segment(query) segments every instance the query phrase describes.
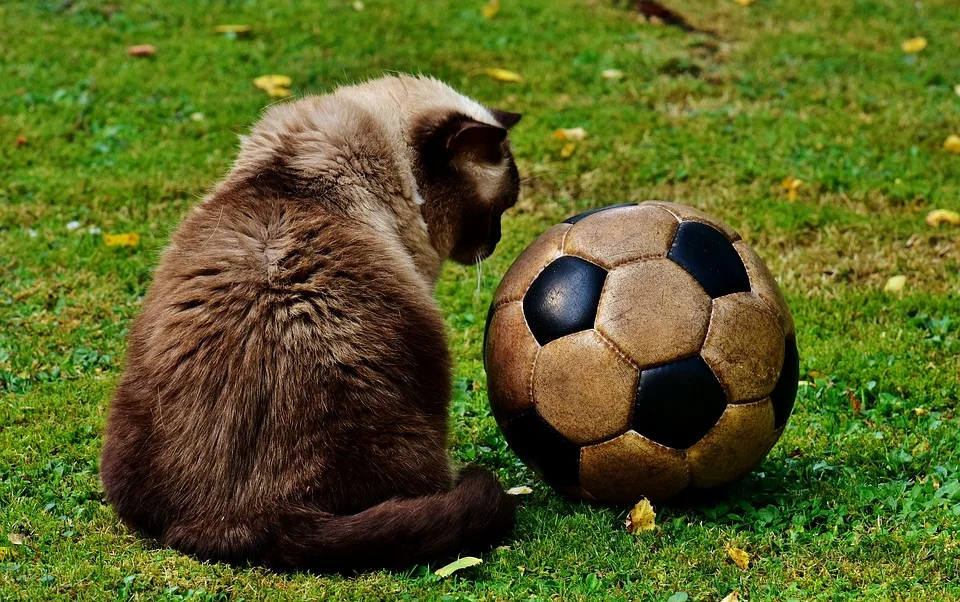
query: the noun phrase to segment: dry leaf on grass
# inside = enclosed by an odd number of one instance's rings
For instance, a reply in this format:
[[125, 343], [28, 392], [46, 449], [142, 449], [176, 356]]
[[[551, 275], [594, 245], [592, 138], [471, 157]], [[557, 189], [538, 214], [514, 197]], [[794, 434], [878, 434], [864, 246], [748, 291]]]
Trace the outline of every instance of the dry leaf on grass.
[[722, 599], [721, 602], [740, 602], [741, 598], [737, 590], [734, 590]]
[[797, 200], [798, 196], [798, 188], [804, 184], [803, 181], [793, 176], [787, 176], [782, 182], [781, 186], [786, 191], [788, 200]]
[[269, 96], [276, 98], [285, 98], [291, 96], [291, 92], [289, 88], [292, 84], [292, 80], [289, 76], [277, 74], [266, 74], [258, 77], [254, 79], [254, 85], [258, 88], [267, 92]]
[[500, 7], [500, 0], [490, 0], [487, 4], [482, 7], [481, 12], [484, 18], [491, 19], [499, 13]]
[[558, 140], [564, 141], [579, 141], [584, 140], [587, 134], [585, 129], [581, 127], [565, 129], [564, 128], [558, 129], [554, 132], [553, 137]]
[[352, 6], [354, 10], [359, 12], [364, 10], [365, 6], [363, 2], [359, 0], [357, 0], [353, 2]]
[[904, 289], [906, 282], [906, 276], [902, 275], [895, 275], [888, 279], [884, 287], [884, 291], [888, 293], [899, 293]]
[[726, 550], [727, 554], [737, 567], [743, 570], [749, 569], [750, 555], [745, 551], [736, 547], [727, 545]]
[[932, 227], [939, 227], [940, 225], [945, 223], [951, 225], [960, 225], [960, 213], [951, 210], [941, 209], [937, 209], [929, 212], [925, 219], [926, 223]]
[[128, 246], [133, 247], [138, 245], [140, 241], [140, 235], [136, 233], [124, 233], [120, 234], [104, 234], [103, 236], [106, 246]]
[[755, 0], [734, 0], [738, 5], [743, 6], [748, 6], [754, 3]]
[[960, 153], [960, 136], [954, 134], [950, 134], [946, 139], [943, 144], [944, 149], [950, 152], [956, 153]]
[[603, 70], [601, 74], [604, 79], [613, 80], [618, 80], [624, 78], [624, 73], [617, 69], [607, 69]]
[[561, 148], [560, 157], [566, 159], [571, 157], [574, 153], [577, 147], [576, 142], [569, 142]]
[[157, 49], [154, 45], [148, 44], [129, 46], [127, 49], [127, 54], [134, 57], [149, 57], [155, 54]]
[[923, 50], [927, 47], [927, 40], [923, 37], [915, 37], [905, 41], [900, 45], [903, 51], [909, 54], [915, 54]]
[[657, 516], [649, 499], [643, 498], [634, 506], [628, 514], [626, 520], [626, 530], [633, 535], [641, 532], [654, 530], [656, 526], [655, 520]]
[[528, 486], [518, 486], [509, 489], [505, 492], [509, 495], [528, 495], [533, 493], [533, 489]]
[[24, 535], [17, 533], [8, 533], [7, 538], [13, 545], [23, 545], [27, 539]]
[[21, 147], [27, 145], [28, 141], [27, 137], [23, 135], [18, 135], [15, 140], [15, 143], [17, 147]]
[[250, 25], [242, 24], [223, 24], [221, 25], [217, 25], [214, 29], [215, 33], [230, 34], [239, 37], [247, 35], [252, 31], [252, 27]]
[[954, 90], [956, 94], [956, 95], [960, 96], [960, 84], [958, 84], [954, 86]]
[[466, 556], [468, 557], [463, 557], [440, 568], [434, 572], [437, 576], [445, 578], [459, 570], [477, 565], [482, 563], [481, 559], [474, 557]]
[[499, 68], [486, 68], [481, 70], [482, 73], [495, 80], [502, 82], [507, 82], [514, 83], [523, 81], [522, 76], [515, 72]]

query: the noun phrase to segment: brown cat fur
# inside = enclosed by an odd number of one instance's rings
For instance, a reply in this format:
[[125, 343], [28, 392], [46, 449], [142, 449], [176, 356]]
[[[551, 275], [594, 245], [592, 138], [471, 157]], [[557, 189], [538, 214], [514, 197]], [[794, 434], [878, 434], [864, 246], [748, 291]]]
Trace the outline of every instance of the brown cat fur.
[[235, 167], [208, 197], [187, 216], [173, 235], [130, 334], [126, 369], [110, 408], [100, 474], [109, 500], [126, 523], [169, 546], [204, 559], [259, 564], [283, 570], [343, 571], [408, 565], [490, 545], [512, 528], [513, 504], [489, 471], [473, 467], [456, 475], [446, 451], [451, 370], [442, 317], [431, 293], [443, 259], [476, 262], [490, 253], [500, 237], [500, 214], [515, 202], [520, 184], [505, 134], [520, 115], [488, 110], [433, 79], [404, 76], [381, 79], [272, 107], [243, 141]]

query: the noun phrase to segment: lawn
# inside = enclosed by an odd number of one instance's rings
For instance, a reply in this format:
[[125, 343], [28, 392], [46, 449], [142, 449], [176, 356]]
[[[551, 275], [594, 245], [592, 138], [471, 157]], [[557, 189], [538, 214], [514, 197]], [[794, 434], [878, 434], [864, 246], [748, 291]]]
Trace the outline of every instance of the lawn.
[[[193, 2], [6, 0], [0, 11], [0, 599], [262, 600], [287, 598], [465, 600], [719, 600], [734, 590], [752, 600], [960, 600], [960, 226], [930, 227], [924, 218], [931, 209], [960, 209], [960, 156], [943, 148], [947, 135], [960, 133], [960, 30], [953, 0], [760, 0], [745, 6], [731, 0], [670, 0], [667, 4], [716, 36], [638, 20], [635, 9], [599, 0], [507, 0], [491, 20], [482, 15], [483, 2], [381, 0], [312, 2], [200, 0]], [[105, 502], [96, 470], [106, 408], [121, 370], [126, 336], [166, 239], [180, 218], [229, 167], [242, 134], [273, 99], [251, 83], [262, 73], [289, 74], [296, 94], [318, 93], [386, 70], [431, 73], [489, 105], [526, 114], [511, 136], [525, 184], [521, 200], [505, 219], [504, 242], [482, 270], [448, 265], [437, 287], [456, 361], [452, 451], [458, 459], [494, 468], [507, 486], [527, 485], [514, 538], [485, 556], [483, 564], [440, 580], [430, 567], [341, 578], [203, 564], [126, 532]], [[797, 321], [802, 383], [794, 415], [781, 441], [757, 471], [726, 490], [657, 506], [657, 530], [634, 536], [624, 530], [625, 510], [562, 500], [525, 468], [507, 448], [488, 409], [481, 355], [484, 315], [497, 283], [518, 253], [548, 226], [588, 207], [651, 198], [682, 201], [714, 213], [738, 228], [780, 280]], [[584, 127], [588, 136], [571, 150], [551, 135], [557, 128]], [[495, 66], [520, 73], [520, 83], [496, 82], [481, 71]], [[137, 246], [106, 246], [103, 234], [137, 233]], [[738, 569], [726, 552], [731, 545], [751, 554], [750, 568]], [[221, 35], [215, 25], [250, 24], [250, 36]], [[152, 58], [128, 57], [128, 45], [155, 44]], [[919, 53], [906, 53], [900, 43], [921, 35], [929, 42]], [[901, 292], [883, 291], [894, 274], [907, 277]], [[782, 186], [786, 177], [803, 180], [793, 195]], [[621, 80], [603, 78], [608, 68], [624, 72]]]

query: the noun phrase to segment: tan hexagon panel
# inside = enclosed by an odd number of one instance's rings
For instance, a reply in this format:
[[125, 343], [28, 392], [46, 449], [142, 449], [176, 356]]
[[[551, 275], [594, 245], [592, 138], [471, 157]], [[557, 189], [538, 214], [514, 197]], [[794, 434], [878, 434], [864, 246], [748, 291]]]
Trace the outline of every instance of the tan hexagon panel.
[[526, 324], [523, 312], [522, 301], [514, 301], [498, 307], [491, 318], [486, 340], [487, 346], [485, 351], [488, 386], [488, 395], [491, 403], [498, 412], [508, 415], [520, 412], [532, 406], [533, 402], [531, 389], [534, 361], [540, 348]]
[[580, 471], [581, 487], [598, 498], [617, 503], [634, 504], [643, 496], [655, 500], [669, 498], [684, 489], [688, 484], [689, 477], [687, 465], [681, 452], [660, 445], [645, 438], [634, 431], [629, 431], [613, 439], [581, 448]]
[[666, 256], [679, 222], [674, 215], [662, 208], [650, 205], [613, 208], [590, 215], [575, 223], [568, 233], [564, 242], [564, 252], [582, 257], [608, 269], [620, 264], [642, 258]]
[[737, 241], [733, 246], [742, 259], [748, 274], [752, 291], [759, 295], [773, 310], [781, 321], [785, 336], [789, 338], [795, 336], [795, 325], [791, 313], [780, 288], [773, 275], [759, 256], [752, 248], [742, 241]]
[[568, 335], [550, 342], [541, 349], [535, 365], [533, 379], [533, 398], [538, 412], [547, 423], [572, 442], [580, 444], [594, 443], [624, 432], [629, 426], [639, 375], [636, 369], [619, 354], [592, 329]]
[[713, 300], [712, 314], [701, 354], [727, 392], [729, 403], [740, 403], [760, 400], [769, 395], [774, 389], [784, 361], [785, 343], [781, 323], [770, 307], [756, 293], [734, 293]]
[[521, 300], [527, 289], [541, 271], [551, 262], [560, 256], [564, 237], [571, 226], [565, 222], [552, 227], [542, 234], [522, 252], [504, 276], [494, 296], [493, 303], [498, 304], [511, 301]]
[[696, 355], [700, 349], [706, 335], [711, 312], [711, 299], [696, 280], [685, 270], [670, 260], [657, 258], [635, 262], [610, 270], [599, 305], [596, 322], [597, 328], [642, 369], [648, 367]]
[[696, 221], [710, 226], [723, 233], [731, 242], [739, 240], [741, 238], [738, 232], [724, 222], [713, 216], [690, 206], [677, 203], [662, 201], [646, 201], [641, 206], [651, 205], [665, 209], [674, 215], [679, 221]]
[[701, 440], [686, 451], [687, 462], [690, 470], [690, 484], [696, 487], [713, 487], [728, 483], [743, 476], [761, 461], [776, 441], [773, 406], [768, 398], [757, 402], [727, 406], [719, 421]]

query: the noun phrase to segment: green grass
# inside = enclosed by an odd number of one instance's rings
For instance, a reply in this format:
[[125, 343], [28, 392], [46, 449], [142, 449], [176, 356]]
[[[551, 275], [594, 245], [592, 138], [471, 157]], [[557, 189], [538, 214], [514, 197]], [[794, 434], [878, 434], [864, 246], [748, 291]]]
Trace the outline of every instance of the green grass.
[[[273, 1], [115, 2], [33, 0], [0, 4], [0, 599], [305, 599], [657, 599], [685, 591], [691, 600], [718, 600], [736, 588], [748, 600], [960, 599], [960, 383], [960, 227], [929, 228], [922, 219], [931, 208], [960, 209], [960, 157], [941, 149], [947, 134], [960, 133], [960, 30], [953, 1], [761, 0], [746, 8], [729, 1], [672, 0], [669, 5], [719, 33], [720, 40], [638, 22], [632, 12], [603, 0], [507, 0], [493, 21], [480, 16], [481, 2], [366, 0], [363, 12], [346, 0], [311, 3], [310, 9]], [[489, 466], [509, 485], [532, 484], [510, 547], [486, 554], [483, 564], [442, 581], [427, 567], [344, 578], [275, 574], [200, 563], [126, 532], [105, 502], [96, 472], [106, 406], [122, 365], [126, 335], [163, 244], [178, 220], [228, 168], [241, 134], [271, 100], [251, 83], [261, 73], [289, 74], [298, 92], [320, 92], [387, 70], [420, 71], [438, 76], [488, 104], [526, 113], [512, 137], [527, 187], [506, 223], [504, 241], [479, 280], [475, 270], [450, 265], [437, 288], [457, 360], [453, 454]], [[704, 208], [735, 225], [778, 275], [797, 320], [804, 385], [787, 433], [757, 472], [725, 491], [660, 506], [657, 530], [634, 538], [623, 529], [624, 511], [561, 500], [520, 464], [505, 445], [487, 408], [481, 350], [483, 316], [498, 280], [521, 249], [550, 224], [587, 207], [646, 198], [677, 200]], [[590, 133], [569, 159], [562, 159], [553, 129], [580, 126]], [[109, 248], [89, 228], [142, 235], [137, 248]], [[506, 67], [526, 76], [522, 84], [502, 84], [476, 74], [483, 67]], [[211, 32], [220, 23], [250, 23], [255, 35], [237, 40]], [[727, 545], [744, 548], [754, 559], [743, 571], [726, 558]], [[919, 55], [906, 56], [899, 42], [921, 34], [931, 42]], [[152, 42], [159, 50], [150, 60], [129, 58], [125, 47]], [[894, 273], [908, 276], [902, 295], [885, 294], [882, 285]], [[804, 180], [797, 200], [789, 200], [779, 184], [788, 175]], [[622, 82], [600, 78], [608, 67], [626, 72]]]

